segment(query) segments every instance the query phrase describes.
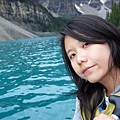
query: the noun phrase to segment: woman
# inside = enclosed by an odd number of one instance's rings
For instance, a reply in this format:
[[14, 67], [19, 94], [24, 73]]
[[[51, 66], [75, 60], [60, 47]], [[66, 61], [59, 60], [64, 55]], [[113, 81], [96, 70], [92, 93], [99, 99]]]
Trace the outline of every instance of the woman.
[[61, 33], [63, 37], [61, 41], [62, 52], [65, 64], [69, 74], [71, 78], [76, 85], [78, 89], [76, 93], [77, 95], [76, 108], [73, 120], [119, 120], [120, 118], [120, 63], [120, 32], [115, 26], [103, 19], [99, 17], [92, 15], [81, 15], [77, 17], [70, 21]]

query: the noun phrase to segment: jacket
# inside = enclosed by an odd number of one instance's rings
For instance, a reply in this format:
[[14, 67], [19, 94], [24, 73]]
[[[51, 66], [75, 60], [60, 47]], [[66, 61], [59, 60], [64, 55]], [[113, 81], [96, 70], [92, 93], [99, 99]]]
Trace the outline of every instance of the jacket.
[[[79, 102], [78, 98], [76, 98], [76, 107], [74, 115], [73, 120], [82, 120], [82, 118], [80, 110], [80, 100]], [[111, 115], [114, 110], [115, 106], [114, 104], [109, 103], [109, 104], [106, 109], [108, 109], [102, 112], [103, 113], [109, 115]], [[112, 93], [111, 95], [113, 95], [119, 92], [120, 92], [120, 84]], [[97, 108], [96, 116], [98, 116], [100, 114], [99, 109], [99, 105]], [[120, 95], [119, 94], [119, 96], [120, 96]], [[111, 108], [112, 108], [112, 109], [111, 110]]]

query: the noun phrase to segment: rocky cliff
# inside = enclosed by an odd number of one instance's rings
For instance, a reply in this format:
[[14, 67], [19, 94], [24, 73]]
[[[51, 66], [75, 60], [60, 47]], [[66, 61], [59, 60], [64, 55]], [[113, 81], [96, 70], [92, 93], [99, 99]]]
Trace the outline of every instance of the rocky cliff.
[[[71, 18], [78, 15], [79, 14], [75, 8], [75, 4], [79, 5], [81, 3], [87, 3], [90, 1], [91, 1], [90, 5], [99, 9], [101, 5], [101, 4], [100, 0], [0, 0], [0, 16], [1, 16], [14, 23], [20, 26], [25, 29], [29, 30], [30, 31], [37, 31], [48, 32], [61, 30], [61, 29], [67, 21], [68, 23], [69, 18]], [[106, 3], [110, 6], [110, 1], [112, 0], [108, 0]]]
[[[57, 13], [59, 15], [63, 15], [71, 17], [77, 16], [78, 14], [78, 13], [75, 7], [75, 4], [79, 5], [80, 3], [84, 3], [82, 4], [86, 3], [86, 4], [90, 1], [88, 0], [43, 0], [45, 1], [41, 0], [38, 0], [38, 3], [42, 5], [46, 8], [54, 13]], [[91, 3], [91, 5], [95, 7], [95, 6], [100, 5], [100, 1], [98, 0], [92, 0]]]
[[21, 26], [25, 28], [26, 29], [34, 31], [40, 31], [42, 30], [43, 32], [46, 26], [51, 26], [52, 24], [53, 18], [51, 14], [49, 14], [49, 12], [40, 5], [39, 6], [36, 2], [36, 4], [31, 1], [25, 3], [25, 2], [23, 3], [18, 0], [0, 0], [0, 16], [1, 16]]
[[[77, 16], [78, 14], [78, 13], [76, 10], [75, 5], [76, 3], [79, 7], [80, 3], [84, 4], [88, 4], [92, 7], [95, 8], [100, 9], [101, 5], [102, 5], [102, 1], [105, 1], [105, 5], [110, 8], [111, 8], [111, 0], [43, 0], [45, 1], [41, 0], [37, 0], [38, 3], [42, 5], [47, 9], [51, 11], [56, 14], [57, 13], [59, 15], [63, 15], [71, 17]], [[113, 0], [116, 1], [120, 1], [118, 0]]]
[[[57, 18], [53, 17], [51, 13], [44, 7], [36, 1], [30, 0], [24, 0], [24, 2], [21, 0], [0, 0], [0, 17], [1, 15], [4, 19], [5, 18], [10, 21], [30, 31], [40, 31], [44, 32], [51, 31], [49, 32], [53, 31], [57, 31], [55, 30], [59, 29], [60, 23], [62, 27], [62, 22]], [[59, 20], [56, 20], [57, 19]]]

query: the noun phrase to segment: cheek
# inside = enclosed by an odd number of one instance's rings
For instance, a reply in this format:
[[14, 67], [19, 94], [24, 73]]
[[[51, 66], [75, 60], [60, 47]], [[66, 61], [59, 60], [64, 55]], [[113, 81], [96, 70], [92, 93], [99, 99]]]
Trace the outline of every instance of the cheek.
[[81, 76], [81, 70], [80, 66], [79, 66], [75, 63], [71, 63], [71, 65], [73, 69], [78, 76]]
[[98, 61], [102, 61], [105, 62], [103, 61], [108, 62], [109, 61], [110, 51], [110, 49], [108, 45], [106, 44], [102, 44], [98, 45], [100, 44], [95, 44], [94, 47], [92, 47], [89, 51], [89, 53], [92, 53], [88, 55], [90, 55], [91, 58], [96, 60]]
[[98, 66], [99, 70], [100, 70], [104, 73], [108, 72], [109, 70], [109, 61], [110, 57], [109, 59], [109, 54], [103, 54], [105, 53], [101, 54], [97, 57], [96, 58], [95, 60]]
[[100, 55], [99, 53], [99, 56], [94, 56], [94, 62], [98, 64], [98, 65], [104, 69], [104, 68], [108, 68], [109, 60], [109, 56], [107, 55]]
[[74, 71], [77, 72], [78, 68], [76, 64], [76, 63], [71, 62], [71, 65]]
[[97, 61], [101, 63], [102, 64], [108, 64], [109, 62], [110, 56], [110, 52], [109, 48], [103, 48], [105, 47], [98, 49], [94, 50], [94, 52], [90, 52], [94, 54], [90, 54], [90, 58], [96, 61], [97, 63]]
[[76, 65], [72, 62], [71, 61], [71, 65], [74, 70], [75, 72], [76, 70]]

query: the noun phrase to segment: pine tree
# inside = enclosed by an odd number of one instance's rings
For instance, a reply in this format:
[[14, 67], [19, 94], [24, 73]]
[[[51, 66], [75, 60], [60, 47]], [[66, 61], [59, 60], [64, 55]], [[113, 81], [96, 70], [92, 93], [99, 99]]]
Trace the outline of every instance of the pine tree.
[[112, 9], [111, 13], [108, 13], [107, 18], [108, 22], [109, 21], [119, 28], [120, 28], [120, 0], [119, 1], [119, 3], [114, 2], [114, 0], [112, 0]]

